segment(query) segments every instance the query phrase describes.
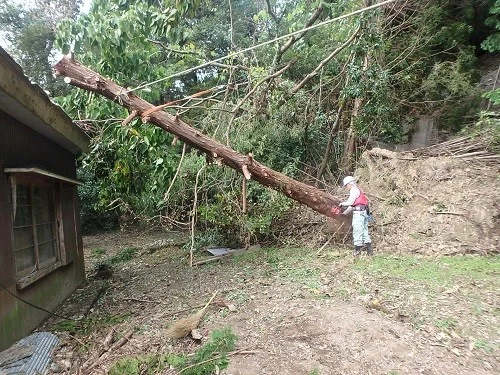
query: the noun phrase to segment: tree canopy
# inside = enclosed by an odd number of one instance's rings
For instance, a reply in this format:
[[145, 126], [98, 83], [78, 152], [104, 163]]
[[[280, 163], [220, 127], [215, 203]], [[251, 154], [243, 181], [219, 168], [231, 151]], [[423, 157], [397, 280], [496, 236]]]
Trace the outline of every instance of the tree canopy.
[[[342, 173], [351, 172], [360, 153], [369, 141], [405, 142], [411, 135], [412, 124], [421, 115], [433, 116], [440, 130], [458, 131], [477, 110], [480, 96], [476, 88], [476, 61], [481, 41], [486, 49], [498, 47], [494, 28], [499, 26], [489, 18], [491, 32], [478, 41], [478, 30], [487, 18], [497, 15], [498, 1], [418, 0], [397, 1], [239, 54], [233, 53], [371, 5], [371, 1], [353, 0], [147, 0], [93, 0], [89, 12], [74, 17], [76, 7], [64, 7], [64, 0], [43, 1], [48, 4], [61, 3], [60, 13], [42, 14], [52, 21], [39, 23], [27, 18], [32, 12], [0, 0], [0, 22], [5, 25], [14, 20], [8, 31], [10, 44], [18, 45], [19, 57], [28, 66], [37, 66], [39, 71], [27, 72], [42, 85], [51, 85], [46, 64], [54, 46], [64, 53], [71, 51], [84, 64], [130, 89], [154, 104], [170, 103], [166, 110], [183, 118], [205, 133], [243, 153], [252, 152], [256, 159], [288, 175], [325, 188], [337, 182]], [[194, 193], [198, 195], [197, 217], [213, 236], [230, 234], [237, 242], [245, 232], [255, 236], [269, 235], [271, 225], [293, 204], [284, 198], [253, 183], [249, 184], [247, 193], [250, 210], [245, 216], [241, 214], [240, 177], [231, 171], [210, 166], [199, 172], [206, 160], [196, 152], [178, 143], [167, 133], [136, 120], [124, 127], [121, 122], [129, 115], [119, 106], [79, 90], [71, 90], [56, 100], [92, 135], [92, 150], [82, 161], [81, 173], [91, 182], [84, 189], [84, 196], [102, 209], [114, 209], [142, 218], [156, 217], [165, 223], [185, 222], [192, 213]], [[31, 27], [44, 29], [48, 34], [37, 32], [37, 39], [50, 41], [43, 53], [40, 46], [33, 55], [45, 61], [31, 65], [29, 54], [24, 55], [21, 35], [29, 40]], [[203, 64], [226, 55], [231, 56], [214, 64]], [[177, 74], [199, 65], [205, 65], [184, 74]], [[57, 29], [43, 27], [57, 24]]]

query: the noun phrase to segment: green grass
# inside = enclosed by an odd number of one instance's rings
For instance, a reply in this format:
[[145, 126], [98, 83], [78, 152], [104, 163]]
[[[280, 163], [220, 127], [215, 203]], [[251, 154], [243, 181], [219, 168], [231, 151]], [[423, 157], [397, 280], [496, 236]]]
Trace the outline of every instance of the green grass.
[[223, 370], [229, 363], [229, 359], [227, 354], [235, 348], [237, 338], [230, 327], [213, 331], [210, 340], [196, 350], [193, 356], [189, 356], [169, 353], [165, 354], [145, 355], [121, 358], [110, 369], [108, 375], [151, 375], [164, 373], [171, 366], [179, 370], [185, 375], [209, 375], [215, 373], [216, 369]]
[[80, 320], [65, 320], [53, 326], [54, 331], [64, 331], [72, 333], [77, 334], [87, 335], [96, 329], [102, 327], [114, 326], [127, 320], [130, 315], [103, 315], [105, 316], [87, 317]]
[[137, 248], [130, 247], [124, 249], [108, 259], [109, 264], [111, 265], [115, 265], [123, 263], [130, 260], [134, 258], [137, 252]]
[[487, 257], [473, 256], [445, 257], [437, 258], [419, 258], [407, 255], [401, 256], [380, 255], [371, 258], [361, 259], [354, 264], [355, 269], [365, 271], [371, 274], [387, 275], [409, 280], [414, 281], [422, 282], [430, 286], [444, 286], [452, 282], [457, 279], [480, 280], [490, 280], [495, 282], [500, 274], [500, 255]]
[[267, 276], [277, 276], [283, 279], [301, 284], [313, 289], [320, 286], [319, 278], [322, 268], [327, 259], [318, 260], [314, 250], [299, 248], [265, 248], [260, 250], [256, 250], [246, 253], [235, 255], [231, 260], [241, 269], [245, 269], [246, 265], [250, 265], [249, 274], [255, 274], [257, 269], [268, 270], [265, 272]]
[[110, 268], [115, 267], [132, 259], [136, 256], [138, 249], [133, 247], [129, 247], [122, 250], [116, 254], [112, 256], [100, 260], [94, 264], [94, 269], [96, 270], [103, 266]]
[[458, 322], [456, 319], [452, 318], [444, 318], [446, 319], [441, 319], [436, 321], [435, 323], [436, 327], [437, 327], [443, 330], [450, 330], [456, 327], [458, 323]]
[[491, 344], [487, 341], [483, 339], [478, 339], [474, 344], [474, 348], [477, 349], [483, 350], [484, 352], [489, 354], [493, 352], [494, 349], [492, 344]]
[[307, 286], [314, 289], [319, 285], [319, 278], [321, 271], [322, 264], [314, 264], [318, 261], [313, 252], [307, 249], [289, 248], [280, 249], [271, 248], [267, 249], [265, 255], [267, 265], [281, 278]]
[[94, 257], [98, 257], [102, 256], [106, 254], [106, 250], [101, 248], [94, 248], [92, 249], [91, 250], [91, 255]]
[[186, 357], [182, 355], [169, 354], [165, 355], [160, 355], [143, 355], [135, 357], [128, 357], [122, 358], [115, 363], [107, 373], [111, 375], [137, 375], [142, 374], [152, 375], [160, 373], [171, 366], [182, 366], [186, 361]]

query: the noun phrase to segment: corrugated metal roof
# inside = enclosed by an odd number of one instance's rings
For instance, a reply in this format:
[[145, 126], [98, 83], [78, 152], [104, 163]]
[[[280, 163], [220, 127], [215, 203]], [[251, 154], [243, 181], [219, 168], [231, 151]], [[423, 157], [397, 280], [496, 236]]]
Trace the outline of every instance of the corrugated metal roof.
[[0, 374], [3, 373], [7, 375], [37, 375], [46, 373], [51, 360], [51, 356], [53, 351], [60, 341], [54, 334], [47, 332], [39, 332], [31, 335], [20, 340], [8, 349], [0, 353]]

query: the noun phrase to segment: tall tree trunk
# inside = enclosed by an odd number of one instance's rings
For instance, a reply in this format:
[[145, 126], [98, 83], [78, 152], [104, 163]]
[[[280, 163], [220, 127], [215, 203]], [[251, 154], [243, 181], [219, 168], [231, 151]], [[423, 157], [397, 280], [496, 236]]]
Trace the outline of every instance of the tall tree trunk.
[[64, 57], [53, 67], [58, 74], [64, 76], [66, 82], [77, 87], [100, 94], [126, 108], [131, 112], [141, 116], [143, 121], [147, 121], [178, 137], [182, 141], [204, 152], [217, 161], [219, 165], [225, 164], [243, 174], [247, 180], [251, 178], [261, 184], [276, 190], [326, 216], [340, 219], [344, 218], [332, 214], [332, 208], [339, 203], [340, 199], [314, 187], [295, 180], [283, 174], [269, 168], [256, 161], [251, 154], [245, 155], [239, 153], [209, 137], [182, 121], [177, 116], [173, 116], [139, 97], [131, 92], [82, 65], [68, 57]]
[[[343, 172], [350, 173], [354, 168], [356, 144], [356, 133], [355, 128], [357, 119], [361, 110], [363, 103], [363, 97], [356, 97], [354, 100], [352, 112], [351, 111], [350, 123], [346, 140], [344, 146], [344, 151], [342, 160], [341, 165], [341, 169]], [[367, 53], [364, 58], [362, 71], [363, 76], [369, 65], [369, 57]]]
[[341, 103], [336, 116], [335, 121], [332, 126], [330, 130], [329, 138], [327, 144], [324, 155], [317, 173], [317, 177], [316, 178], [318, 183], [319, 183], [326, 169], [330, 159], [333, 146], [333, 142], [339, 126], [341, 119], [346, 100], [344, 98], [340, 98]]

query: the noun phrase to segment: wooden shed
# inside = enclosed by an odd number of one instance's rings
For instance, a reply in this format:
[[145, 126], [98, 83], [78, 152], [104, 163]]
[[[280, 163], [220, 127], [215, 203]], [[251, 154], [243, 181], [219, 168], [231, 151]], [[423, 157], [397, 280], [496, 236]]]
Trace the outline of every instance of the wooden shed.
[[49, 315], [45, 310], [52, 311], [85, 280], [83, 249], [79, 219], [79, 204], [77, 191], [76, 160], [81, 153], [87, 151], [89, 140], [83, 131], [77, 127], [63, 110], [52, 102], [41, 88], [31, 83], [22, 70], [6, 52], [0, 48], [0, 351], [8, 347], [14, 342], [28, 334]]

